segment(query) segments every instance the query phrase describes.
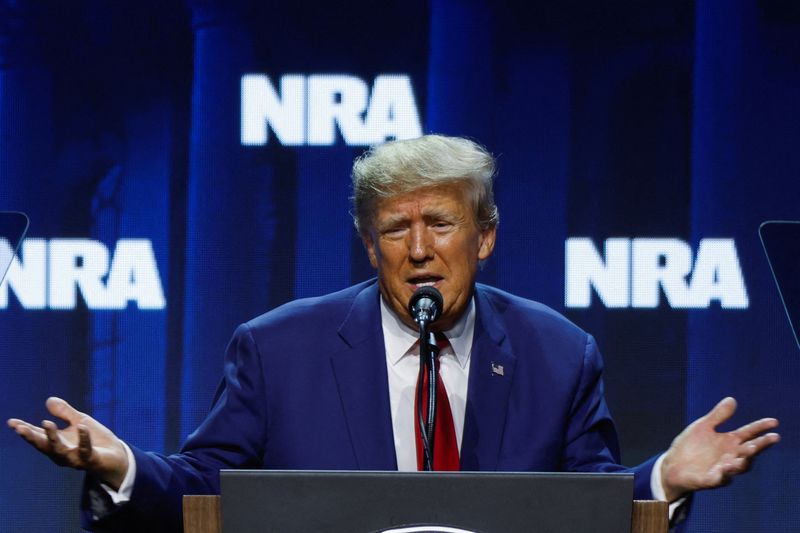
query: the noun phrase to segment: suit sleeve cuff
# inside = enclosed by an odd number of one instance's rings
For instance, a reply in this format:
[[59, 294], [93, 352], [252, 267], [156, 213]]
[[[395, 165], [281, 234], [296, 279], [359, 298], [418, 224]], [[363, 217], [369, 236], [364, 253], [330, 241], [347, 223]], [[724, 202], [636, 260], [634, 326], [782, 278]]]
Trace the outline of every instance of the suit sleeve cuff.
[[106, 484], [101, 483], [100, 485], [110, 497], [114, 504], [118, 506], [128, 502], [131, 497], [136, 474], [136, 462], [133, 454], [129, 446], [123, 441], [121, 441], [126, 453], [128, 464], [128, 469], [124, 478], [118, 490], [114, 490]]
[[[654, 500], [667, 501], [666, 494], [662, 484], [661, 471], [661, 467], [664, 457], [663, 453], [656, 461], [651, 472], [651, 478], [650, 482], [651, 490]], [[671, 522], [675, 513], [687, 500], [687, 497], [683, 497], [669, 504], [669, 519]]]

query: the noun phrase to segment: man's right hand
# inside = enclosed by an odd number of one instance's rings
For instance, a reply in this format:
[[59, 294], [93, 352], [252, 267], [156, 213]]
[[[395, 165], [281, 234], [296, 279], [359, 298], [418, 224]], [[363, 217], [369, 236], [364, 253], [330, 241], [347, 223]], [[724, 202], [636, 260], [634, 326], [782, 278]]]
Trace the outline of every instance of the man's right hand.
[[8, 426], [35, 448], [47, 456], [56, 464], [87, 471], [114, 490], [118, 490], [128, 469], [128, 460], [124, 445], [110, 430], [89, 416], [75, 409], [62, 399], [50, 396], [45, 403], [49, 413], [69, 424], [63, 429], [59, 429], [54, 422], [45, 419], [39, 427], [19, 419], [11, 419], [7, 421]]

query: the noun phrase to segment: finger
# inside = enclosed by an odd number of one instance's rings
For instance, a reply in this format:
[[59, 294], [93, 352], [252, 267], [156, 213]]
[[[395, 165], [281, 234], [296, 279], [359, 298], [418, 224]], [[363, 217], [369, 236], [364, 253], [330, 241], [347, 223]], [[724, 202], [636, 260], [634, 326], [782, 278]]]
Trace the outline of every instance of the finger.
[[776, 433], [768, 433], [742, 444], [740, 447], [740, 456], [748, 458], [752, 458], [759, 454], [764, 450], [780, 441], [780, 435]]
[[48, 410], [52, 415], [57, 417], [72, 424], [77, 423], [79, 419], [85, 415], [71, 406], [71, 405], [61, 398], [55, 397], [51, 397], [46, 400], [46, 406]]
[[706, 480], [706, 485], [702, 488], [712, 488], [722, 486], [729, 484], [732, 478], [737, 475], [747, 471], [750, 466], [750, 461], [743, 457], [737, 457], [730, 454], [726, 454], [707, 472]]
[[733, 431], [732, 433], [744, 442], [749, 441], [760, 435], [766, 431], [776, 428], [779, 424], [778, 420], [774, 418], [764, 418], [747, 424]]
[[41, 452], [49, 454], [50, 452], [50, 445], [43, 429], [23, 421], [19, 420], [13, 429], [19, 436], [35, 447]]
[[80, 425], [77, 427], [78, 435], [78, 456], [83, 464], [88, 465], [92, 458], [92, 448], [91, 439], [88, 428], [84, 425]]
[[63, 441], [59, 435], [57, 426], [51, 421], [45, 419], [42, 423], [42, 427], [48, 442], [49, 442], [51, 452], [56, 455], [64, 455], [65, 447]]
[[730, 481], [730, 476], [726, 475], [728, 464], [726, 463], [718, 463], [710, 468], [702, 482], [697, 488], [712, 488], [727, 485]]
[[44, 430], [39, 427], [19, 419], [9, 419], [7, 422], [10, 428], [16, 431], [20, 428], [26, 429], [34, 433], [39, 433], [44, 436]]
[[727, 397], [722, 400], [710, 411], [700, 420], [702, 420], [710, 424], [715, 428], [732, 417], [736, 410], [737, 404], [735, 399], [731, 397]]
[[737, 457], [723, 464], [721, 470], [723, 477], [729, 479], [734, 476], [744, 472], [749, 468], [750, 462], [745, 458], [741, 457]]

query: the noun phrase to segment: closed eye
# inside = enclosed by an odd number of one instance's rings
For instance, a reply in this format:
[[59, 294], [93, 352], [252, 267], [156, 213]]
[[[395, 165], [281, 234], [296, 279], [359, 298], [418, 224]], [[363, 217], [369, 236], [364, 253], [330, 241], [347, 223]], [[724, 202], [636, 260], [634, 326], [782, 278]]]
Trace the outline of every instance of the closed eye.
[[447, 232], [454, 228], [455, 223], [450, 221], [444, 220], [438, 220], [429, 225], [434, 231], [439, 232]]
[[398, 238], [403, 236], [406, 232], [407, 228], [403, 226], [396, 226], [380, 230], [381, 236], [389, 238]]

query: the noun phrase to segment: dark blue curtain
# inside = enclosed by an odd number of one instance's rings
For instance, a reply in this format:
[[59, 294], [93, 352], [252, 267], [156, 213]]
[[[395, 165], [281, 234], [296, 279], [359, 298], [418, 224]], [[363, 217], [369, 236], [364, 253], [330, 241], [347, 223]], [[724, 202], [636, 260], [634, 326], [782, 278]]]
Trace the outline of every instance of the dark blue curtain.
[[698, 531], [776, 530], [789, 531], [797, 526], [792, 495], [798, 485], [797, 471], [798, 401], [796, 385], [800, 376], [797, 353], [769, 268], [759, 253], [758, 225], [766, 219], [799, 219], [800, 193], [797, 185], [800, 156], [794, 147], [800, 133], [798, 91], [800, 87], [798, 13], [777, 2], [738, 0], [731, 2], [701, 1], [697, 6], [693, 112], [691, 233], [692, 239], [723, 234], [733, 236], [740, 247], [740, 258], [746, 277], [750, 307], [746, 312], [729, 313], [718, 309], [690, 312], [688, 332], [687, 419], [699, 416], [725, 394], [741, 398], [740, 421], [767, 415], [780, 417], [784, 442], [757, 464], [745, 482], [734, 482], [728, 489], [699, 495], [694, 520]]
[[[497, 248], [479, 280], [550, 305], [596, 336], [605, 357], [607, 397], [619, 427], [625, 463], [637, 463], [663, 450], [675, 434], [726, 395], [736, 395], [742, 408], [730, 426], [764, 416], [781, 417], [783, 442], [757, 461], [752, 471], [725, 489], [697, 495], [688, 531], [795, 531], [794, 503], [800, 495], [797, 384], [800, 359], [756, 233], [763, 219], [800, 219], [800, 112], [800, 8], [783, 0], [698, 0], [694, 2], [505, 2], [436, 0], [407, 2], [281, 5], [258, 2], [210, 0], [67, 4], [50, 0], [0, 3], [0, 209], [24, 210], [32, 217], [29, 238], [18, 259], [28, 272], [48, 272], [48, 242], [64, 238], [96, 239], [112, 254], [120, 239], [144, 239], [150, 242], [166, 304], [163, 309], [92, 310], [78, 294], [76, 309], [28, 308], [6, 284], [8, 306], [0, 309], [0, 401], [3, 416], [42, 420], [47, 395], [63, 396], [139, 447], [172, 453], [204, 416], [219, 379], [223, 350], [236, 325], [292, 299], [328, 293], [374, 275], [348, 213], [350, 166], [366, 146], [348, 145], [338, 132], [332, 146], [282, 146], [271, 131], [265, 146], [243, 146], [240, 140], [242, 74], [266, 74], [277, 90], [282, 75], [349, 75], [361, 80], [371, 90], [377, 75], [402, 74], [410, 78], [423, 131], [470, 136], [498, 156], [496, 192], [501, 218]], [[662, 289], [655, 309], [606, 308], [594, 292], [590, 308], [565, 306], [566, 239], [588, 237], [600, 253], [607, 238], [667, 238], [685, 241], [695, 255], [703, 238], [734, 240], [749, 302], [747, 309], [724, 309], [717, 300], [701, 310], [672, 307]], [[78, 473], [58, 470], [7, 431], [0, 433], [0, 531], [77, 531]]]

